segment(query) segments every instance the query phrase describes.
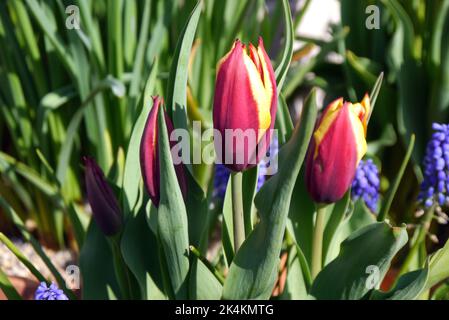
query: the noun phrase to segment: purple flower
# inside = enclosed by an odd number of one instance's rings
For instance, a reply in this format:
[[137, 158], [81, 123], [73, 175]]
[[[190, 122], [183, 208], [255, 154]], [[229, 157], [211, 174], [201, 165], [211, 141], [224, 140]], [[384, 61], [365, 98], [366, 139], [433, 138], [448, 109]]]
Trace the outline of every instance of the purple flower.
[[379, 198], [379, 189], [380, 185], [379, 172], [377, 167], [371, 159], [365, 161], [361, 160], [356, 170], [356, 174], [352, 183], [351, 193], [353, 200], [362, 199], [368, 208], [373, 212], [377, 212], [377, 205]]
[[433, 123], [432, 128], [435, 131], [427, 145], [423, 163], [424, 175], [424, 179], [421, 185], [418, 200], [427, 208], [431, 207], [434, 203], [437, 203], [441, 206], [449, 204], [449, 125], [443, 124]]
[[96, 222], [102, 231], [107, 236], [112, 236], [119, 232], [122, 227], [123, 222], [122, 219], [122, 214], [117, 200], [112, 189], [108, 184], [101, 169], [92, 158], [84, 157], [85, 169], [85, 181], [88, 200], [92, 209], [93, 216]]
[[64, 294], [62, 290], [58, 288], [58, 286], [54, 283], [52, 282], [49, 287], [45, 282], [41, 282], [35, 293], [35, 300], [68, 300], [67, 296]]

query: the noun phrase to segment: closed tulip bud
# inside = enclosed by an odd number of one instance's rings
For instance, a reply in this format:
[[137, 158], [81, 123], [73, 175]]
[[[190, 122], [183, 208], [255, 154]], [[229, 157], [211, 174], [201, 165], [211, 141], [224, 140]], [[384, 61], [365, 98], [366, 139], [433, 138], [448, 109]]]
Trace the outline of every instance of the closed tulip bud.
[[[174, 128], [172, 122], [161, 106], [163, 103], [162, 99], [157, 96], [153, 98], [153, 106], [148, 116], [140, 145], [140, 165], [145, 187], [154, 205], [158, 208], [160, 200], [160, 177], [159, 158], [158, 135], [158, 113], [161, 108], [164, 113], [169, 138]], [[182, 163], [175, 165], [175, 169], [181, 191], [185, 198], [187, 188], [184, 170]], [[173, 147], [174, 142], [170, 141], [170, 146]]]
[[344, 102], [342, 98], [331, 103], [326, 109], [318, 122], [309, 147], [306, 166], [306, 185], [309, 193], [314, 201], [318, 203], [332, 203], [340, 200], [349, 188], [355, 175], [356, 169], [360, 161], [366, 152], [367, 148], [366, 138], [367, 122], [370, 111], [370, 100], [366, 94], [361, 103], [354, 103]]
[[215, 138], [217, 156], [225, 166], [234, 171], [242, 171], [256, 165], [265, 154], [270, 143], [271, 135], [275, 120], [277, 105], [277, 91], [275, 77], [270, 60], [264, 48], [262, 39], [260, 37], [258, 48], [249, 43], [248, 48], [237, 39], [232, 49], [218, 64], [214, 99], [213, 120], [214, 127], [221, 134], [220, 145]]
[[121, 230], [123, 221], [122, 214], [118, 204], [118, 202], [111, 188], [108, 184], [101, 169], [91, 157], [84, 157], [85, 171], [85, 181], [87, 192], [87, 197], [92, 210], [93, 217], [103, 233], [107, 236], [112, 236], [116, 234]]

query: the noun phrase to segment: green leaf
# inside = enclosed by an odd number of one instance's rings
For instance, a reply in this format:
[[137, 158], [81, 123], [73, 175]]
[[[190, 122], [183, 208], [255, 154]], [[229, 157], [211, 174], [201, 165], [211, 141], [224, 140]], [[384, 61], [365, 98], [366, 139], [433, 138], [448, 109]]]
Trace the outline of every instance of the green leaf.
[[83, 278], [83, 299], [107, 300], [110, 296], [110, 291], [114, 293], [114, 297], [118, 295], [119, 290], [115, 275], [114, 267], [111, 248], [107, 240], [100, 230], [95, 222], [91, 221], [90, 225], [87, 232], [85, 241], [80, 253], [80, 267]]
[[183, 299], [187, 299], [187, 284], [189, 269], [189, 248], [188, 223], [186, 209], [173, 164], [171, 154], [170, 147], [164, 113], [160, 111], [158, 115], [158, 136], [160, 172], [160, 202], [157, 214], [158, 235], [164, 256], [172, 290], [174, 294], [174, 298]]
[[430, 259], [429, 266], [429, 279], [425, 289], [429, 289], [440, 282], [449, 277], [449, 241], [447, 241], [443, 248], [440, 249], [433, 254]]
[[179, 128], [188, 129], [188, 124], [186, 103], [187, 97], [187, 89], [188, 67], [189, 59], [193, 42], [197, 27], [201, 11], [202, 1], [198, 1], [190, 16], [188, 21], [183, 30], [180, 36], [173, 56], [173, 60], [168, 82], [167, 97], [166, 96], [168, 113], [173, 121], [174, 127]]
[[9, 219], [13, 222], [20, 232], [23, 238], [30, 243], [34, 250], [37, 254], [42, 260], [50, 272], [52, 273], [58, 284], [66, 294], [71, 300], [75, 300], [76, 297], [71, 290], [66, 287], [65, 281], [50, 259], [42, 248], [40, 244], [28, 230], [25, 225], [23, 221], [10, 205], [0, 196], [0, 206], [3, 207], [3, 213], [5, 213]]
[[[122, 199], [125, 217], [132, 211], [136, 204], [138, 197], [141, 178], [140, 165], [140, 144], [142, 136], [148, 115], [152, 107], [152, 102], [151, 95], [154, 91], [158, 69], [158, 62], [156, 60], [152, 67], [152, 69], [147, 81], [139, 102], [141, 106], [141, 111], [134, 125], [128, 147], [127, 151], [122, 189], [123, 195]], [[138, 211], [137, 209], [134, 213]]]
[[9, 280], [7, 275], [3, 272], [1, 268], [0, 269], [0, 288], [8, 299], [9, 300], [22, 300], [22, 298], [20, 295]]
[[1, 232], [0, 233], [0, 242], [2, 242], [17, 258], [40, 282], [47, 282], [47, 280], [27, 258], [13, 243], [13, 242]]
[[255, 202], [260, 214], [260, 221], [238, 251], [231, 265], [223, 290], [223, 299], [268, 299], [275, 283], [280, 254], [287, 218], [290, 201], [297, 177], [301, 168], [313, 130], [317, 116], [316, 93], [314, 89], [306, 100], [301, 118], [289, 142], [283, 146], [279, 153], [279, 172], [268, 180], [256, 195]]
[[281, 92], [278, 98], [278, 106], [275, 123], [275, 128], [279, 131], [278, 136], [279, 142], [282, 146], [290, 138], [294, 128], [289, 111], [285, 98]]
[[285, 35], [284, 43], [284, 47], [281, 60], [275, 71], [276, 80], [278, 93], [280, 93], [291, 62], [293, 51], [293, 44], [294, 36], [293, 25], [290, 7], [288, 0], [282, 0], [282, 4], [284, 17]]
[[197, 259], [192, 263], [192, 268], [190, 272], [189, 293], [189, 299], [200, 300], [219, 300], [221, 296], [222, 292], [222, 286], [215, 276], [212, 273], [201, 260]]
[[390, 187], [385, 197], [380, 211], [378, 217], [377, 221], [383, 221], [386, 217], [392, 203], [397, 190], [401, 181], [406, 168], [413, 151], [415, 140], [415, 135], [411, 135], [410, 142], [408, 147], [407, 152], [402, 162], [393, 184]]
[[323, 257], [322, 261], [326, 261], [327, 254], [333, 239], [341, 223], [342, 223], [346, 216], [351, 214], [351, 212], [348, 212], [350, 208], [350, 191], [348, 191], [341, 200], [336, 203], [332, 211], [326, 224], [323, 236], [323, 247], [322, 251]]
[[349, 299], [361, 299], [371, 289], [365, 284], [369, 275], [366, 270], [368, 266], [374, 266], [378, 268], [379, 280], [383, 279], [395, 254], [402, 248], [407, 241], [408, 236], [405, 227], [392, 227], [384, 222], [378, 222], [367, 226], [351, 234], [341, 245], [340, 253], [337, 258], [327, 265], [317, 276], [311, 288], [311, 295], [318, 299], [344, 300]]
[[18, 174], [24, 178], [38, 189], [48, 196], [54, 197], [58, 194], [58, 190], [56, 186], [48, 182], [41, 177], [39, 173], [25, 164], [19, 161], [7, 154], [0, 151], [0, 172], [5, 172], [8, 170], [14, 170]]
[[159, 256], [157, 248], [157, 239], [147, 224], [145, 214], [146, 209], [143, 205], [136, 215], [130, 215], [127, 220], [122, 236], [121, 243], [121, 251], [124, 259], [129, 268], [139, 283], [141, 290], [141, 296], [145, 299], [165, 299], [165, 295], [163, 292], [163, 282], [160, 267]]
[[290, 250], [288, 255], [287, 268], [287, 277], [285, 286], [284, 290], [279, 298], [286, 300], [304, 300], [308, 298], [308, 293], [307, 280], [305, 279], [298, 253], [297, 252], [297, 246], [292, 246]]
[[423, 291], [427, 280], [429, 271], [427, 266], [426, 268], [418, 270], [413, 271], [405, 274], [400, 277], [395, 287], [387, 292], [383, 292], [375, 290], [371, 293], [370, 300], [410, 300], [418, 298]]

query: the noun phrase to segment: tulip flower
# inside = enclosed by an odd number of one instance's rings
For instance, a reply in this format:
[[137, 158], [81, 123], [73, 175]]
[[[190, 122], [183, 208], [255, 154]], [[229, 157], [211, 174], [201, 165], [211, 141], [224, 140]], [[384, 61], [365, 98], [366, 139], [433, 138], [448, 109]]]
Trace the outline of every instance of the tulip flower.
[[216, 145], [217, 156], [225, 166], [234, 171], [239, 172], [254, 166], [260, 161], [270, 144], [271, 134], [275, 121], [277, 105], [277, 93], [275, 77], [270, 60], [264, 48], [262, 39], [259, 38], [258, 49], [251, 44], [247, 47], [238, 40], [236, 40], [231, 50], [218, 64], [214, 99], [213, 120], [214, 128], [220, 132], [222, 143]]
[[96, 222], [102, 231], [107, 236], [112, 236], [116, 234], [121, 230], [123, 221], [121, 211], [119, 207], [118, 202], [111, 188], [108, 184], [101, 169], [91, 157], [84, 157], [85, 171], [85, 181], [88, 201], [91, 207], [93, 216]]
[[349, 188], [353, 180], [358, 164], [366, 152], [367, 148], [366, 138], [367, 122], [370, 111], [370, 103], [369, 96], [366, 94], [361, 103], [356, 103], [344, 102], [342, 98], [331, 103], [326, 109], [318, 122], [308, 151], [306, 167], [306, 186], [313, 200], [318, 203], [331, 203], [340, 200]]
[[[140, 165], [145, 187], [154, 205], [158, 208], [160, 200], [160, 178], [159, 159], [158, 136], [158, 127], [157, 116], [163, 102], [162, 99], [157, 96], [153, 98], [153, 106], [148, 116], [140, 145]], [[180, 164], [175, 165], [175, 169], [182, 194], [185, 198], [187, 188], [184, 170], [181, 162]], [[162, 112], [164, 112], [165, 116], [166, 125], [169, 137], [174, 128], [170, 119], [162, 107]], [[174, 142], [170, 141], [170, 145], [173, 146]]]

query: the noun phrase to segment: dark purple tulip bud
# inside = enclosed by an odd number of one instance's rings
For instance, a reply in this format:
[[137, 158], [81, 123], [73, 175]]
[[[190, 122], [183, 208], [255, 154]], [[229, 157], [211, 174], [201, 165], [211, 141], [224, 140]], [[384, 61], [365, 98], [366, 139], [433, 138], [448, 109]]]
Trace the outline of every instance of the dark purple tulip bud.
[[[169, 138], [174, 128], [172, 122], [161, 106], [163, 105], [163, 101], [160, 97], [156, 96], [153, 99], [153, 107], [149, 113], [141, 141], [140, 148], [140, 159], [141, 171], [143, 178], [145, 187], [154, 205], [158, 208], [160, 200], [160, 181], [159, 158], [158, 135], [158, 113], [161, 108], [164, 113]], [[175, 169], [181, 191], [185, 199], [185, 197], [187, 188], [184, 170], [182, 163], [175, 165]], [[173, 147], [174, 142], [170, 141], [170, 146]]]
[[85, 182], [87, 191], [87, 195], [92, 211], [94, 219], [102, 231], [107, 236], [113, 236], [119, 232], [123, 224], [122, 215], [118, 202], [111, 188], [106, 181], [105, 177], [101, 169], [91, 157], [84, 157], [85, 171]]

